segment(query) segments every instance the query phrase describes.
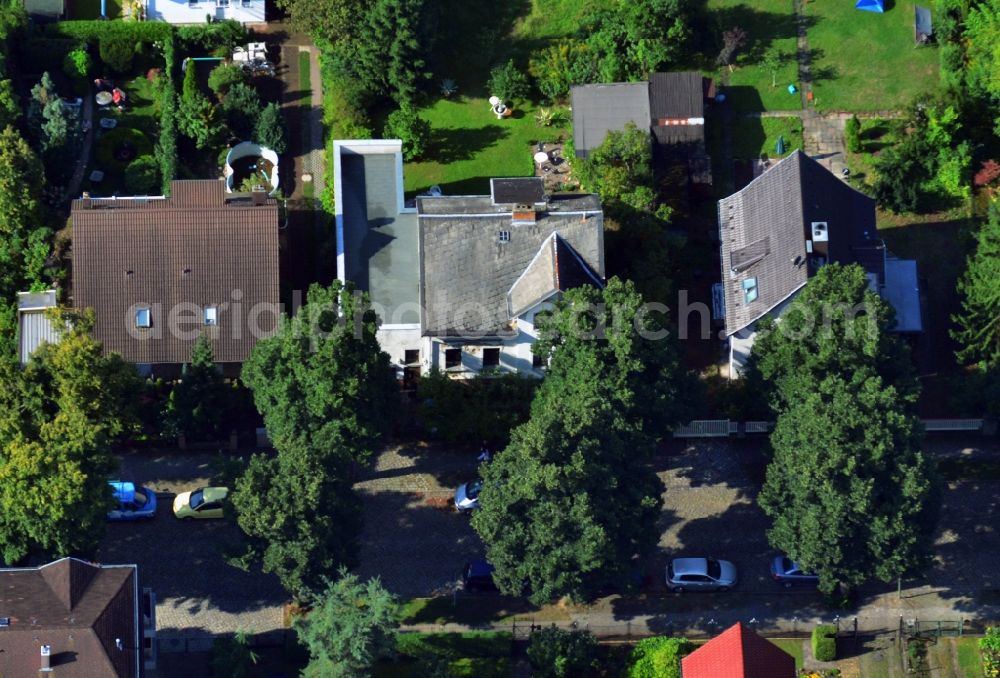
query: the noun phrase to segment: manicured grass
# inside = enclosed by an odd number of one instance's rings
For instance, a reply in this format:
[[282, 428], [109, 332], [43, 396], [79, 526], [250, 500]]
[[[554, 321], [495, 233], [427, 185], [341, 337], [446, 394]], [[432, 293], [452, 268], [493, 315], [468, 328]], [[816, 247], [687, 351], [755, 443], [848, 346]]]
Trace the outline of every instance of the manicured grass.
[[[724, 90], [736, 111], [786, 110], [801, 110], [801, 98], [798, 93], [789, 95], [786, 87], [790, 84], [798, 85], [798, 66], [796, 60], [796, 19], [791, 0], [709, 0], [708, 6], [717, 25], [725, 29], [735, 26], [741, 27], [748, 32], [748, 45], [738, 54], [735, 69], [728, 74], [729, 87]], [[783, 54], [782, 66], [775, 79], [776, 86], [772, 87], [772, 74], [760, 65], [761, 57], [772, 45]], [[715, 54], [705, 54], [707, 59], [714, 60]]]
[[532, 145], [540, 140], [549, 141], [557, 139], [565, 130], [557, 127], [541, 127], [535, 121], [536, 106], [517, 104], [512, 117], [499, 120], [490, 112], [490, 105], [486, 99], [474, 97], [458, 97], [450, 99], [442, 99], [420, 111], [420, 115], [432, 125], [431, 147], [425, 160], [407, 163], [405, 174], [405, 190], [410, 193], [423, 191], [433, 185], [440, 185], [446, 195], [488, 194], [489, 179], [495, 177], [529, 176], [534, 173]]
[[[70, 18], [76, 20], [95, 19], [99, 19], [101, 15], [101, 0], [74, 0], [69, 6]], [[109, 19], [118, 18], [121, 14], [121, 0], [106, 0], [106, 11]]]
[[[447, 675], [459, 678], [508, 678], [511, 674], [510, 658], [464, 658], [447, 662]], [[395, 662], [381, 662], [373, 668], [372, 678], [426, 678], [426, 666], [416, 661], [397, 661]]]
[[[734, 159], [748, 160], [760, 158], [762, 154], [772, 158], [784, 157], [796, 149], [801, 149], [803, 144], [801, 119], [795, 117], [783, 117], [779, 118], [737, 118], [732, 134]], [[780, 155], [775, 152], [778, 137], [783, 137], [786, 151]]]
[[805, 15], [812, 22], [807, 32], [812, 58], [811, 68], [816, 107], [821, 110], [894, 110], [903, 107], [916, 95], [935, 87], [938, 77], [938, 55], [936, 47], [915, 47], [913, 40], [914, 8], [915, 0], [897, 0], [885, 3], [890, 9], [883, 14], [857, 10], [853, 2], [845, 1], [806, 2]]
[[507, 632], [484, 631], [459, 633], [397, 633], [397, 660], [382, 662], [375, 667], [374, 675], [379, 678], [422, 678], [425, 670], [419, 660], [435, 659], [448, 662], [449, 675], [482, 678], [502, 678], [510, 675], [509, 657], [512, 653], [512, 635]]
[[803, 644], [805, 640], [801, 639], [769, 639], [772, 643], [776, 645], [794, 658], [796, 670], [801, 669], [803, 664], [804, 648]]
[[962, 672], [961, 678], [981, 678], [983, 675], [983, 669], [979, 650], [977, 637], [963, 637], [954, 639], [955, 649], [958, 661], [959, 667]]
[[405, 601], [402, 608], [402, 624], [433, 624], [458, 623], [474, 625], [526, 619], [538, 621], [550, 621], [569, 620], [569, 615], [564, 609], [554, 606], [539, 608], [533, 606], [521, 599], [493, 596], [459, 597], [455, 602], [450, 596], [429, 598], [415, 598]]
[[311, 94], [311, 61], [310, 52], [305, 51], [301, 51], [298, 56], [299, 76], [299, 83], [303, 98], [308, 101]]

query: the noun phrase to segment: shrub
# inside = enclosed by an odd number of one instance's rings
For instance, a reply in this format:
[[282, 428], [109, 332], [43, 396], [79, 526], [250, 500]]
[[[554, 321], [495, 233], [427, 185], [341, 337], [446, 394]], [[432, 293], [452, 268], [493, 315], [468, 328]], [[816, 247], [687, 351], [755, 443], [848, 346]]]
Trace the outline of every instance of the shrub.
[[517, 100], [528, 98], [529, 88], [527, 77], [514, 64], [513, 60], [509, 60], [507, 63], [492, 69], [488, 83], [489, 94], [498, 97], [505, 102], [510, 104]]
[[527, 654], [532, 667], [532, 675], [544, 678], [562, 678], [582, 676], [592, 674], [596, 667], [598, 644], [591, 632], [580, 630], [566, 631], [553, 626], [531, 634]]
[[681, 659], [693, 649], [693, 645], [685, 638], [654, 637], [642, 640], [634, 648], [630, 654], [629, 659], [628, 678], [680, 678], [680, 671]]
[[93, 67], [93, 60], [86, 48], [81, 47], [74, 50], [66, 55], [63, 62], [63, 71], [70, 77], [75, 79], [88, 77], [92, 71]]
[[270, 103], [264, 107], [257, 120], [254, 139], [257, 143], [267, 147], [279, 154], [284, 153], [287, 149], [287, 133], [284, 120], [279, 106], [275, 103]]
[[135, 43], [124, 40], [108, 38], [101, 38], [100, 43], [99, 52], [101, 60], [113, 71], [117, 73], [123, 73], [130, 70], [135, 52]]
[[1000, 176], [1000, 163], [992, 159], [981, 162], [981, 169], [975, 174], [974, 181], [974, 185], [979, 188], [987, 186], [997, 181]]
[[261, 111], [261, 105], [259, 97], [255, 89], [245, 84], [239, 83], [232, 86], [223, 101], [222, 108], [227, 123], [234, 134], [241, 139], [249, 139], [255, 131], [255, 125]]
[[233, 636], [224, 636], [214, 641], [211, 652], [210, 665], [213, 676], [229, 678], [244, 678], [250, 674], [251, 666], [256, 665], [260, 658], [249, 646], [249, 640], [245, 632], [238, 632]]
[[149, 155], [153, 150], [152, 144], [142, 132], [133, 128], [119, 127], [105, 134], [97, 143], [96, 156], [100, 169], [112, 169], [123, 170], [134, 160], [140, 156]]
[[209, 23], [188, 25], [177, 27], [176, 32], [178, 38], [188, 50], [200, 49], [207, 51], [211, 51], [222, 48], [229, 54], [235, 46], [245, 44], [248, 40], [249, 35], [246, 28], [233, 19]]
[[153, 195], [158, 193], [162, 186], [159, 163], [153, 155], [146, 154], [138, 157], [127, 165], [124, 180], [125, 189], [132, 195]]
[[861, 153], [860, 122], [855, 114], [845, 122], [845, 140], [848, 151], [854, 153]]
[[408, 161], [419, 159], [426, 153], [429, 142], [431, 129], [430, 123], [422, 119], [410, 105], [405, 105], [389, 115], [384, 130], [386, 138], [402, 140], [403, 158]]
[[811, 643], [813, 655], [816, 660], [826, 662], [835, 660], [837, 652], [836, 641], [837, 628], [833, 625], [825, 625], [821, 624], [816, 626], [812, 632]]
[[570, 86], [594, 81], [597, 77], [594, 67], [592, 56], [584, 43], [574, 40], [565, 40], [539, 51], [529, 64], [529, 73], [535, 78], [538, 89], [545, 97], [553, 101], [564, 98], [569, 92]]
[[228, 63], [222, 63], [216, 67], [209, 73], [208, 84], [211, 90], [217, 94], [224, 95], [234, 85], [238, 83], [247, 83], [248, 77], [246, 73], [240, 65]]
[[988, 627], [985, 635], [978, 642], [980, 651], [982, 656], [982, 662], [985, 676], [992, 678], [1000, 675], [1000, 628], [996, 627]]

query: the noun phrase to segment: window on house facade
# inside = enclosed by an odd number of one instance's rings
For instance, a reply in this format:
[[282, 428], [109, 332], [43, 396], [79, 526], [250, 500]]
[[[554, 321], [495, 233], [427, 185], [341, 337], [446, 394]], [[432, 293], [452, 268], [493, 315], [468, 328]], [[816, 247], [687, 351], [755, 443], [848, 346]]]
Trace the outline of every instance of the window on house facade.
[[500, 348], [483, 348], [483, 369], [499, 368], [500, 364]]
[[135, 317], [136, 328], [151, 328], [151, 310], [147, 307], [141, 307], [136, 309]]
[[445, 369], [451, 369], [461, 367], [462, 361], [462, 350], [459, 348], [450, 348], [445, 350]]
[[414, 350], [405, 350], [404, 355], [404, 365], [414, 365], [419, 364], [420, 360], [420, 352], [418, 348]]
[[209, 326], [216, 326], [218, 323], [218, 308], [215, 306], [209, 306], [204, 309], [204, 325]]
[[743, 281], [742, 285], [745, 303], [750, 303], [756, 300], [758, 296], [757, 278], [755, 277]]

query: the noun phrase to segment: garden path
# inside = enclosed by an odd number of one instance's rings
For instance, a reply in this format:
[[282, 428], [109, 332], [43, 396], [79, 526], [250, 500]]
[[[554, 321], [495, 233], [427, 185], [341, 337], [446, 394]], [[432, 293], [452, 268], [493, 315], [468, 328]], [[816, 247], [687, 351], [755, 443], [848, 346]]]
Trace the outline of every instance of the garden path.
[[92, 121], [93, 111], [93, 95], [89, 88], [84, 97], [81, 123], [87, 128], [81, 147], [80, 155], [76, 163], [73, 176], [67, 185], [65, 197], [68, 199], [77, 196], [89, 161], [94, 132]]

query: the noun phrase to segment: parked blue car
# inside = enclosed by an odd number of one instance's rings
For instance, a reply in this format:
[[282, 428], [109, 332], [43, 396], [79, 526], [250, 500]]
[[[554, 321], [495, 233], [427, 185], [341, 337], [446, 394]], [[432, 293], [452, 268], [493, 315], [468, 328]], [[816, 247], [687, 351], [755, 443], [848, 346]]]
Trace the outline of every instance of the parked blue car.
[[117, 505], [107, 515], [108, 521], [131, 521], [152, 519], [155, 515], [157, 504], [155, 492], [145, 487], [136, 487], [134, 483], [121, 481], [109, 481]]

